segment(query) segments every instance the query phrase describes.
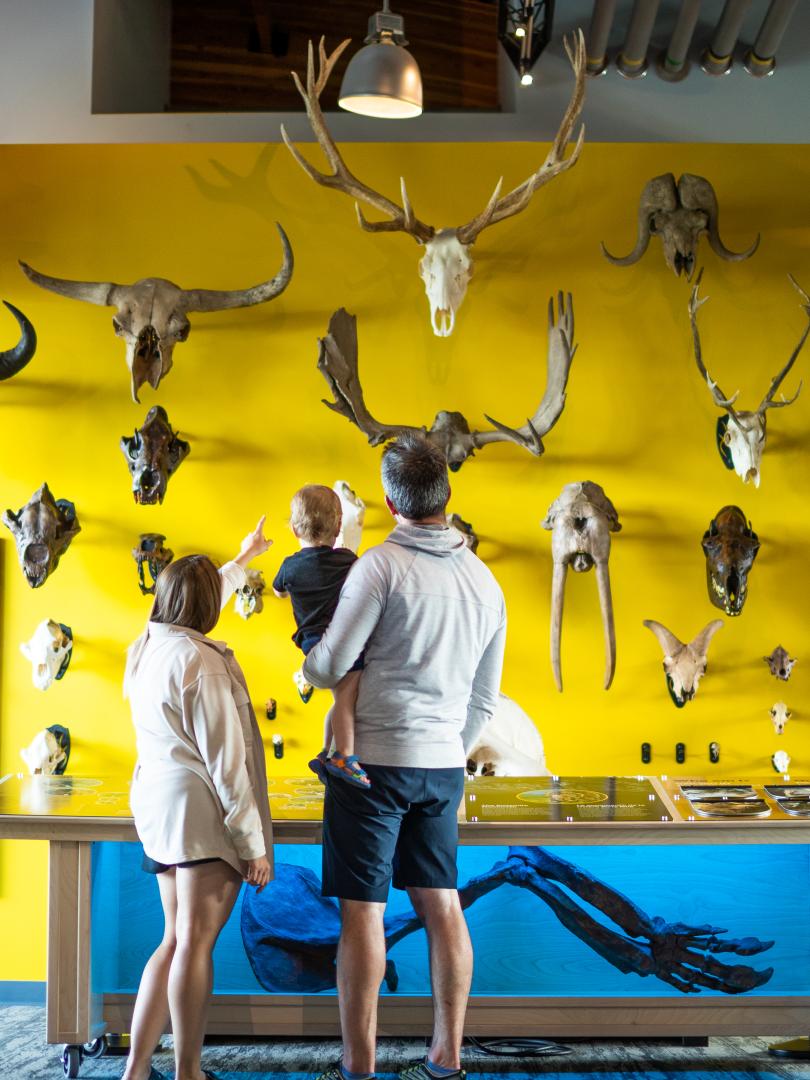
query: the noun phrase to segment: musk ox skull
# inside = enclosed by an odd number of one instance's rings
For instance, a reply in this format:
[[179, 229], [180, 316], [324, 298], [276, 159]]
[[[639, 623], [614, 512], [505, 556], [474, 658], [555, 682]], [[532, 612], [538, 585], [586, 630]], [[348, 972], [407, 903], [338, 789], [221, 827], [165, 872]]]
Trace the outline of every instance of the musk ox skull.
[[740, 615], [747, 596], [748, 576], [760, 546], [759, 540], [742, 510], [736, 506], [724, 506], [717, 514], [704, 534], [702, 544], [706, 560], [707, 582], [709, 598], [712, 604], [731, 616]]
[[40, 587], [58, 565], [60, 557], [65, 553], [72, 540], [81, 530], [74, 504], [66, 499], [54, 500], [47, 483], [43, 484], [16, 514], [7, 509], [2, 516], [2, 520], [14, 537], [20, 563], [26, 580], [32, 588]]
[[29, 641], [20, 645], [20, 652], [32, 663], [32, 680], [35, 687], [45, 692], [55, 680], [61, 680], [68, 669], [72, 654], [73, 638], [70, 627], [52, 620], [44, 620], [37, 627]]
[[35, 352], [37, 343], [36, 333], [33, 326], [24, 314], [7, 301], [3, 301], [4, 305], [14, 316], [20, 326], [20, 337], [16, 347], [0, 352], [0, 380], [5, 380], [11, 378], [22, 370], [32, 358]]
[[707, 668], [707, 650], [714, 635], [723, 625], [722, 619], [709, 622], [692, 641], [687, 644], [683, 643], [661, 623], [653, 620], [644, 620], [642, 624], [653, 632], [662, 648], [664, 656], [663, 665], [668, 691], [675, 706], [680, 708], [693, 699], [697, 691], [698, 685]]
[[137, 566], [139, 587], [142, 595], [154, 595], [157, 579], [160, 573], [174, 558], [173, 551], [164, 546], [165, 535], [154, 533], [141, 534], [138, 546], [131, 551]]
[[148, 412], [144, 423], [140, 429], [136, 429], [133, 436], [123, 436], [119, 442], [132, 477], [132, 489], [135, 502], [144, 505], [162, 504], [169, 480], [190, 451], [189, 443], [179, 438], [177, 432], [172, 431], [166, 411], [160, 406], [154, 406]]
[[561, 660], [561, 634], [565, 583], [569, 566], [576, 572], [586, 572], [595, 567], [604, 631], [606, 654], [604, 688], [609, 689], [615, 672], [616, 650], [614, 620], [608, 563], [611, 543], [610, 533], [621, 529], [616, 509], [599, 484], [589, 481], [567, 484], [550, 508], [541, 526], [552, 531], [552, 551], [553, 565], [551, 627], [551, 660], [557, 689], [562, 691]]
[[792, 714], [784, 702], [777, 702], [771, 707], [769, 711], [773, 724], [774, 730], [777, 735], [783, 735], [786, 724], [791, 718]]
[[495, 712], [468, 753], [466, 771], [472, 775], [517, 777], [548, 776], [550, 772], [546, 765], [543, 740], [534, 722], [516, 702], [501, 693]]
[[333, 485], [333, 489], [340, 499], [342, 515], [340, 532], [335, 543], [335, 547], [345, 547], [357, 554], [362, 538], [362, 532], [364, 524], [366, 507], [364, 502], [355, 492], [345, 480], [337, 480]]
[[714, 252], [726, 261], [741, 261], [750, 257], [757, 249], [760, 237], [744, 252], [736, 253], [725, 247], [719, 234], [717, 197], [711, 184], [706, 178], [684, 173], [677, 182], [672, 172], [650, 179], [643, 189], [639, 200], [637, 241], [635, 247], [627, 256], [617, 257], [610, 254], [602, 242], [603, 255], [614, 265], [627, 266], [636, 263], [646, 251], [652, 234], [660, 237], [666, 263], [678, 277], [683, 273], [690, 281], [696, 266], [698, 239], [705, 232]]
[[262, 571], [249, 568], [245, 570], [246, 582], [243, 587], [235, 591], [235, 610], [243, 619], [247, 620], [254, 614], [261, 613], [264, 607], [263, 596], [266, 586]]
[[146, 381], [156, 390], [161, 380], [171, 369], [175, 344], [186, 341], [190, 331], [189, 313], [212, 312], [255, 305], [275, 298], [287, 287], [293, 273], [293, 253], [284, 229], [277, 223], [283, 249], [283, 265], [274, 278], [246, 289], [228, 291], [199, 289], [185, 290], [168, 280], [156, 277], [143, 278], [128, 286], [108, 282], [75, 281], [44, 275], [21, 261], [20, 266], [33, 283], [60, 295], [98, 305], [117, 308], [113, 322], [115, 333], [126, 342], [126, 359], [131, 375], [132, 398], [137, 402], [139, 389]]
[[37, 734], [27, 748], [21, 750], [20, 755], [28, 768], [30, 775], [62, 775], [66, 771], [70, 754], [70, 730], [60, 725], [53, 725]]
[[787, 651], [781, 645], [776, 647], [770, 655], [763, 657], [764, 661], [769, 665], [770, 673], [779, 680], [788, 681], [790, 677], [793, 667], [797, 661], [796, 658], [790, 657]]
[[[319, 71], [316, 79], [313, 46], [309, 43], [306, 88], [295, 72], [292, 77], [304, 102], [311, 127], [332, 172], [319, 172], [293, 145], [283, 125], [280, 130], [284, 141], [298, 163], [311, 179], [326, 187], [343, 192], [354, 199], [359, 225], [368, 232], [404, 232], [425, 248], [418, 268], [430, 304], [432, 329], [437, 336], [447, 336], [453, 332], [456, 312], [463, 301], [472, 272], [471, 246], [485, 228], [520, 212], [528, 206], [535, 191], [573, 166], [579, 158], [584, 138], [584, 127], [580, 131], [571, 155], [566, 158], [565, 151], [584, 103], [586, 60], [584, 36], [579, 30], [571, 43], [565, 41], [566, 52], [575, 74], [575, 87], [555, 138], [543, 164], [521, 184], [505, 195], [501, 195], [502, 179], [498, 182], [485, 209], [463, 226], [438, 229], [416, 218], [407, 194], [404, 179], [400, 181], [401, 205], [369, 187], [351, 173], [329, 131], [319, 101], [332, 70], [350, 41], [346, 39], [327, 57], [322, 38], [319, 47]], [[360, 208], [361, 203], [386, 216], [384, 221], [367, 221]]]

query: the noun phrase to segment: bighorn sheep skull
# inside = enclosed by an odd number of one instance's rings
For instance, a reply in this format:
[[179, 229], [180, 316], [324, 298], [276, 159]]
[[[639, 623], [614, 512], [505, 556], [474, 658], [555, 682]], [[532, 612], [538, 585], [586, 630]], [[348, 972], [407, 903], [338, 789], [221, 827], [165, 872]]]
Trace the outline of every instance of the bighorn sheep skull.
[[13, 314], [19, 325], [21, 335], [16, 347], [0, 352], [0, 380], [5, 380], [19, 373], [28, 363], [32, 358], [35, 352], [37, 343], [36, 333], [33, 326], [25, 315], [9, 302], [3, 301], [7, 309]]
[[144, 505], [162, 504], [170, 478], [191, 450], [189, 443], [179, 438], [177, 433], [172, 430], [166, 411], [160, 406], [154, 406], [148, 412], [144, 423], [140, 429], [136, 429], [133, 436], [123, 436], [119, 442], [132, 477], [133, 496], [136, 503]]
[[274, 278], [250, 288], [230, 291], [197, 289], [185, 290], [168, 280], [155, 277], [141, 279], [130, 285], [120, 285], [109, 282], [74, 281], [45, 275], [21, 261], [20, 266], [31, 281], [41, 287], [66, 297], [116, 309], [113, 321], [115, 333], [126, 342], [126, 359], [131, 375], [132, 398], [137, 402], [139, 388], [147, 381], [155, 390], [172, 367], [174, 346], [188, 339], [190, 328], [188, 314], [196, 312], [212, 312], [255, 305], [275, 298], [287, 287], [293, 273], [293, 252], [283, 228], [277, 223], [283, 249], [283, 265]]
[[[575, 87], [557, 134], [543, 163], [527, 180], [502, 197], [500, 179], [485, 209], [470, 221], [459, 227], [437, 229], [415, 217], [401, 178], [401, 206], [367, 186], [350, 172], [327, 127], [319, 99], [333, 68], [350, 41], [345, 39], [327, 58], [322, 37], [319, 46], [319, 72], [316, 80], [313, 45], [309, 43], [306, 89], [295, 72], [292, 77], [305, 105], [310, 124], [332, 171], [323, 174], [307, 161], [292, 143], [283, 125], [281, 131], [284, 141], [298, 163], [313, 180], [322, 185], [345, 193], [353, 197], [360, 227], [369, 232], [405, 232], [426, 249], [418, 267], [430, 305], [433, 331], [438, 336], [449, 336], [454, 328], [455, 314], [463, 300], [472, 271], [471, 246], [485, 228], [514, 215], [526, 208], [536, 190], [576, 164], [582, 147], [585, 130], [581, 128], [571, 155], [565, 158], [565, 151], [584, 102], [586, 57], [583, 33], [578, 31], [572, 44], [564, 44], [575, 75]], [[359, 203], [372, 207], [391, 220], [370, 222], [363, 215]]]
[[40, 622], [29, 641], [20, 645], [20, 652], [32, 663], [32, 680], [35, 687], [45, 692], [54, 682], [62, 679], [68, 668], [72, 654], [73, 637], [70, 627], [48, 619]]
[[246, 582], [243, 587], [235, 591], [235, 610], [243, 619], [247, 620], [254, 614], [262, 613], [264, 607], [263, 596], [266, 586], [265, 580], [261, 570], [249, 568], [245, 570]]
[[318, 367], [329, 385], [335, 400], [323, 403], [356, 425], [367, 437], [372, 447], [387, 441], [406, 431], [420, 431], [446, 455], [449, 469], [454, 472], [479, 449], [491, 443], [503, 441], [514, 442], [536, 456], [541, 456], [545, 449], [542, 439], [556, 424], [565, 406], [567, 380], [576, 347], [573, 343], [574, 320], [571, 296], [558, 293], [556, 317], [553, 298], [549, 302], [548, 327], [547, 376], [545, 393], [534, 415], [518, 428], [511, 428], [486, 415], [495, 430], [472, 431], [465, 417], [459, 412], [439, 411], [430, 429], [401, 425], [386, 425], [375, 420], [366, 407], [359, 378], [356, 318], [341, 308], [332, 315], [326, 336], [319, 340]]
[[777, 735], [782, 735], [787, 723], [791, 718], [792, 714], [784, 702], [777, 702], [771, 707], [769, 711], [773, 724], [774, 730]]
[[2, 516], [2, 520], [14, 537], [21, 566], [27, 582], [33, 588], [40, 587], [58, 565], [60, 557], [65, 553], [71, 542], [81, 529], [73, 503], [67, 500], [55, 500], [45, 482], [16, 514], [7, 509]]
[[727, 414], [717, 419], [716, 440], [721, 458], [728, 469], [733, 470], [745, 482], [752, 481], [755, 487], [759, 487], [762, 456], [766, 441], [766, 417], [769, 409], [789, 406], [797, 399], [802, 387], [801, 381], [794, 395], [789, 399], [773, 400], [774, 396], [796, 360], [810, 332], [810, 298], [798, 285], [793, 277], [789, 275], [791, 281], [803, 299], [803, 307], [808, 316], [807, 323], [797, 345], [784, 367], [772, 380], [769, 389], [755, 412], [734, 408], [739, 391], [728, 399], [707, 371], [703, 361], [696, 316], [699, 309], [709, 297], [698, 299], [700, 277], [692, 290], [688, 307], [692, 329], [694, 350], [698, 369], [708, 386], [714, 403]]
[[467, 772], [472, 775], [517, 777], [540, 776], [549, 776], [550, 772], [546, 765], [543, 740], [534, 722], [520, 706], [501, 692], [495, 712], [468, 753]]
[[[137, 566], [139, 587], [142, 595], [154, 595], [158, 575], [174, 558], [173, 551], [164, 546], [165, 535], [154, 533], [141, 534], [138, 546], [131, 551]], [[151, 581], [146, 579], [147, 571]]]
[[790, 657], [787, 651], [781, 645], [776, 647], [770, 655], [762, 658], [769, 666], [770, 672], [773, 676], [782, 681], [788, 681], [790, 677], [793, 667], [797, 661], [796, 658]]
[[341, 524], [341, 529], [335, 543], [335, 547], [343, 547], [357, 553], [362, 539], [362, 534], [365, 518], [365, 503], [355, 492], [345, 480], [337, 480], [333, 485], [333, 489], [340, 499], [342, 513]]
[[20, 755], [28, 768], [31, 775], [62, 775], [66, 771], [70, 754], [70, 730], [60, 725], [52, 725], [37, 734], [27, 748], [20, 751]]
[[608, 563], [611, 543], [610, 533], [621, 529], [616, 509], [599, 484], [589, 481], [567, 484], [552, 505], [541, 525], [552, 532], [552, 551], [553, 565], [551, 627], [551, 660], [557, 689], [562, 691], [561, 658], [561, 636], [565, 583], [569, 566], [576, 572], [586, 572], [595, 566], [605, 639], [606, 657], [604, 688], [609, 689], [615, 672], [616, 650], [614, 620]]
[[717, 197], [711, 183], [703, 177], [684, 173], [676, 183], [673, 173], [667, 173], [649, 180], [641, 192], [638, 211], [638, 233], [635, 247], [631, 253], [623, 257], [612, 256], [602, 242], [603, 255], [614, 265], [627, 266], [636, 263], [646, 251], [651, 235], [660, 236], [666, 263], [678, 277], [683, 273], [690, 281], [696, 265], [699, 236], [705, 232], [715, 254], [728, 261], [741, 261], [750, 257], [757, 249], [760, 237], [744, 252], [736, 253], [725, 247], [719, 234]]
[[707, 668], [707, 650], [714, 635], [723, 625], [722, 619], [709, 622], [689, 644], [682, 642], [661, 623], [653, 620], [644, 620], [642, 624], [654, 633], [663, 651], [664, 656], [663, 665], [669, 694], [676, 707], [681, 708], [695, 697], [699, 683]]
[[731, 616], [740, 615], [747, 596], [748, 576], [760, 546], [759, 540], [742, 510], [736, 506], [725, 506], [717, 513], [703, 537], [702, 545], [706, 560], [707, 582], [709, 598], [712, 604]]

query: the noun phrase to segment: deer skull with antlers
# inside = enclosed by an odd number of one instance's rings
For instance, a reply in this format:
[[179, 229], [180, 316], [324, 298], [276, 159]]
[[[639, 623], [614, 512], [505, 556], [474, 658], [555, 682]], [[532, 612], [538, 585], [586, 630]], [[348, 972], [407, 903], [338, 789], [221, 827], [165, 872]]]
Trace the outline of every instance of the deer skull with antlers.
[[795, 362], [810, 332], [810, 299], [789, 274], [791, 281], [803, 299], [803, 306], [808, 316], [808, 321], [796, 347], [784, 367], [773, 379], [768, 391], [755, 412], [736, 409], [735, 404], [739, 391], [729, 398], [725, 396], [704, 365], [696, 316], [699, 309], [709, 297], [698, 299], [699, 279], [692, 290], [688, 307], [692, 330], [694, 349], [698, 369], [708, 386], [715, 404], [727, 414], [717, 419], [716, 440], [721, 458], [728, 469], [736, 472], [745, 483], [752, 481], [755, 487], [759, 487], [762, 456], [766, 441], [766, 419], [768, 409], [786, 407], [796, 401], [802, 387], [801, 380], [794, 396], [789, 399], [773, 400], [774, 396]]
[[[405, 232], [426, 249], [418, 267], [431, 307], [431, 322], [435, 335], [445, 337], [453, 332], [456, 312], [463, 301], [472, 272], [471, 246], [485, 228], [514, 215], [526, 208], [536, 190], [576, 164], [583, 144], [584, 128], [580, 128], [572, 153], [566, 158], [565, 151], [584, 102], [586, 58], [583, 33], [578, 31], [572, 44], [564, 43], [575, 74], [575, 87], [557, 134], [543, 163], [526, 181], [505, 195], [501, 195], [502, 178], [497, 184], [485, 209], [465, 225], [438, 229], [416, 218], [407, 194], [404, 178], [401, 182], [401, 206], [363, 183], [351, 173], [327, 127], [319, 99], [334, 67], [349, 42], [345, 40], [327, 57], [322, 37], [319, 46], [319, 72], [316, 79], [312, 41], [309, 45], [306, 88], [295, 72], [292, 77], [304, 102], [311, 127], [331, 168], [332, 173], [322, 173], [307, 161], [291, 141], [283, 125], [281, 131], [284, 141], [298, 163], [311, 178], [321, 185], [344, 192], [353, 198], [360, 226], [370, 232]], [[361, 202], [386, 215], [389, 220], [369, 222], [360, 209]]]
[[172, 366], [174, 345], [186, 340], [190, 331], [189, 312], [212, 312], [255, 305], [275, 298], [287, 287], [293, 273], [293, 252], [284, 230], [277, 224], [283, 248], [283, 265], [274, 278], [247, 289], [229, 291], [196, 289], [186, 290], [163, 278], [144, 278], [131, 285], [120, 285], [109, 282], [74, 281], [43, 275], [22, 261], [20, 266], [31, 281], [41, 287], [66, 297], [117, 309], [113, 319], [115, 334], [126, 341], [126, 359], [131, 375], [132, 398], [137, 402], [139, 388], [147, 381], [155, 390]]
[[664, 656], [663, 665], [669, 694], [676, 707], [681, 708], [695, 697], [699, 683], [707, 668], [707, 655], [708, 647], [714, 635], [723, 625], [722, 619], [709, 622], [689, 644], [682, 642], [662, 624], [654, 620], [644, 620], [642, 624], [654, 633], [663, 651]]
[[356, 318], [341, 308], [332, 315], [326, 336], [319, 340], [318, 367], [326, 379], [335, 398], [334, 402], [323, 401], [328, 407], [346, 417], [364, 433], [373, 447], [406, 431], [420, 431], [446, 455], [449, 469], [454, 472], [477, 450], [493, 442], [508, 441], [516, 443], [538, 457], [545, 451], [542, 439], [556, 423], [564, 408], [568, 375], [575, 350], [572, 298], [559, 293], [555, 318], [553, 298], [549, 303], [547, 381], [544, 396], [533, 417], [520, 427], [513, 429], [486, 415], [495, 430], [471, 431], [467, 419], [459, 412], [439, 411], [430, 429], [401, 425], [386, 425], [375, 420], [366, 407], [359, 378]]

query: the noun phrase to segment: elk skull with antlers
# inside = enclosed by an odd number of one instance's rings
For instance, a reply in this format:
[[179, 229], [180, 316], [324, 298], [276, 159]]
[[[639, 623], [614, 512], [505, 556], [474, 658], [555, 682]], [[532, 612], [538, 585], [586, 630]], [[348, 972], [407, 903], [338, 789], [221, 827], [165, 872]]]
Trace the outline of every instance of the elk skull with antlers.
[[100, 282], [75, 281], [47, 276], [20, 261], [23, 271], [36, 285], [66, 297], [117, 309], [113, 319], [115, 333], [126, 341], [126, 361], [131, 373], [132, 398], [137, 402], [139, 388], [147, 381], [155, 390], [172, 366], [174, 345], [186, 340], [190, 331], [189, 312], [212, 312], [255, 305], [275, 298], [287, 287], [293, 273], [293, 252], [284, 230], [277, 224], [283, 248], [283, 265], [274, 278], [247, 289], [227, 291], [198, 289], [186, 290], [163, 278], [146, 278], [129, 285]]
[[707, 668], [707, 655], [708, 647], [714, 635], [723, 625], [722, 619], [709, 622], [689, 644], [682, 642], [662, 624], [654, 620], [644, 620], [642, 624], [654, 633], [663, 651], [664, 656], [663, 665], [669, 694], [676, 707], [681, 708], [695, 697], [699, 683]]
[[[485, 209], [465, 225], [438, 229], [416, 218], [401, 178], [401, 206], [367, 186], [351, 173], [327, 127], [319, 99], [334, 67], [349, 42], [345, 40], [327, 57], [323, 37], [319, 44], [319, 72], [316, 79], [312, 42], [309, 43], [306, 89], [295, 72], [292, 77], [305, 105], [310, 124], [332, 171], [324, 174], [311, 165], [293, 144], [282, 124], [281, 131], [284, 141], [298, 163], [311, 178], [321, 185], [344, 192], [354, 199], [360, 227], [369, 232], [405, 232], [426, 249], [418, 267], [431, 307], [431, 322], [435, 335], [445, 337], [453, 332], [456, 312], [463, 301], [472, 272], [471, 246], [485, 228], [514, 215], [526, 208], [536, 190], [576, 164], [583, 144], [584, 128], [580, 128], [572, 153], [566, 159], [565, 151], [584, 102], [586, 58], [583, 33], [578, 31], [572, 44], [564, 43], [575, 74], [575, 87], [557, 134], [543, 163], [526, 181], [505, 195], [501, 195], [502, 178], [497, 184]], [[389, 220], [369, 222], [360, 209], [361, 202], [386, 215]]]
[[576, 348], [573, 344], [574, 329], [572, 299], [559, 293], [555, 318], [553, 298], [549, 303], [547, 381], [544, 396], [533, 417], [514, 430], [486, 415], [495, 430], [471, 431], [467, 419], [459, 412], [439, 411], [430, 429], [401, 425], [386, 425], [375, 420], [366, 407], [359, 379], [356, 318], [341, 308], [332, 315], [326, 336], [319, 340], [318, 367], [326, 379], [335, 398], [334, 402], [323, 401], [328, 407], [346, 417], [366, 435], [372, 447], [393, 438], [404, 431], [421, 431], [445, 453], [450, 471], [456, 472], [475, 451], [493, 442], [513, 441], [538, 457], [545, 451], [542, 439], [559, 419], [564, 407], [566, 396], [565, 390], [571, 363]]
[[694, 349], [698, 370], [707, 383], [715, 404], [727, 414], [717, 419], [716, 436], [718, 451], [727, 468], [736, 472], [744, 482], [752, 481], [755, 487], [759, 487], [762, 455], [765, 447], [767, 411], [772, 408], [781, 408], [792, 404], [797, 399], [802, 387], [801, 381], [795, 393], [790, 399], [773, 400], [774, 396], [795, 362], [810, 332], [810, 298], [789, 274], [791, 282], [803, 298], [803, 306], [808, 316], [808, 322], [793, 352], [784, 367], [773, 379], [768, 391], [755, 412], [736, 409], [735, 404], [739, 391], [729, 398], [725, 396], [704, 365], [697, 322], [697, 312], [709, 297], [698, 299], [700, 277], [692, 290], [688, 307], [692, 330]]

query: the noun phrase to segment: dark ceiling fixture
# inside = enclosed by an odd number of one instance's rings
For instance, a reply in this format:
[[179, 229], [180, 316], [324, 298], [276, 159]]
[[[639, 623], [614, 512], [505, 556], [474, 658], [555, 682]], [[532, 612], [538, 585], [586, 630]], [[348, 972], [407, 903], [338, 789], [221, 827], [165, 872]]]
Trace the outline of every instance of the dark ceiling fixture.
[[521, 85], [527, 86], [533, 83], [532, 69], [551, 38], [553, 28], [554, 0], [499, 0], [498, 11], [498, 37], [506, 53], [519, 75]]

